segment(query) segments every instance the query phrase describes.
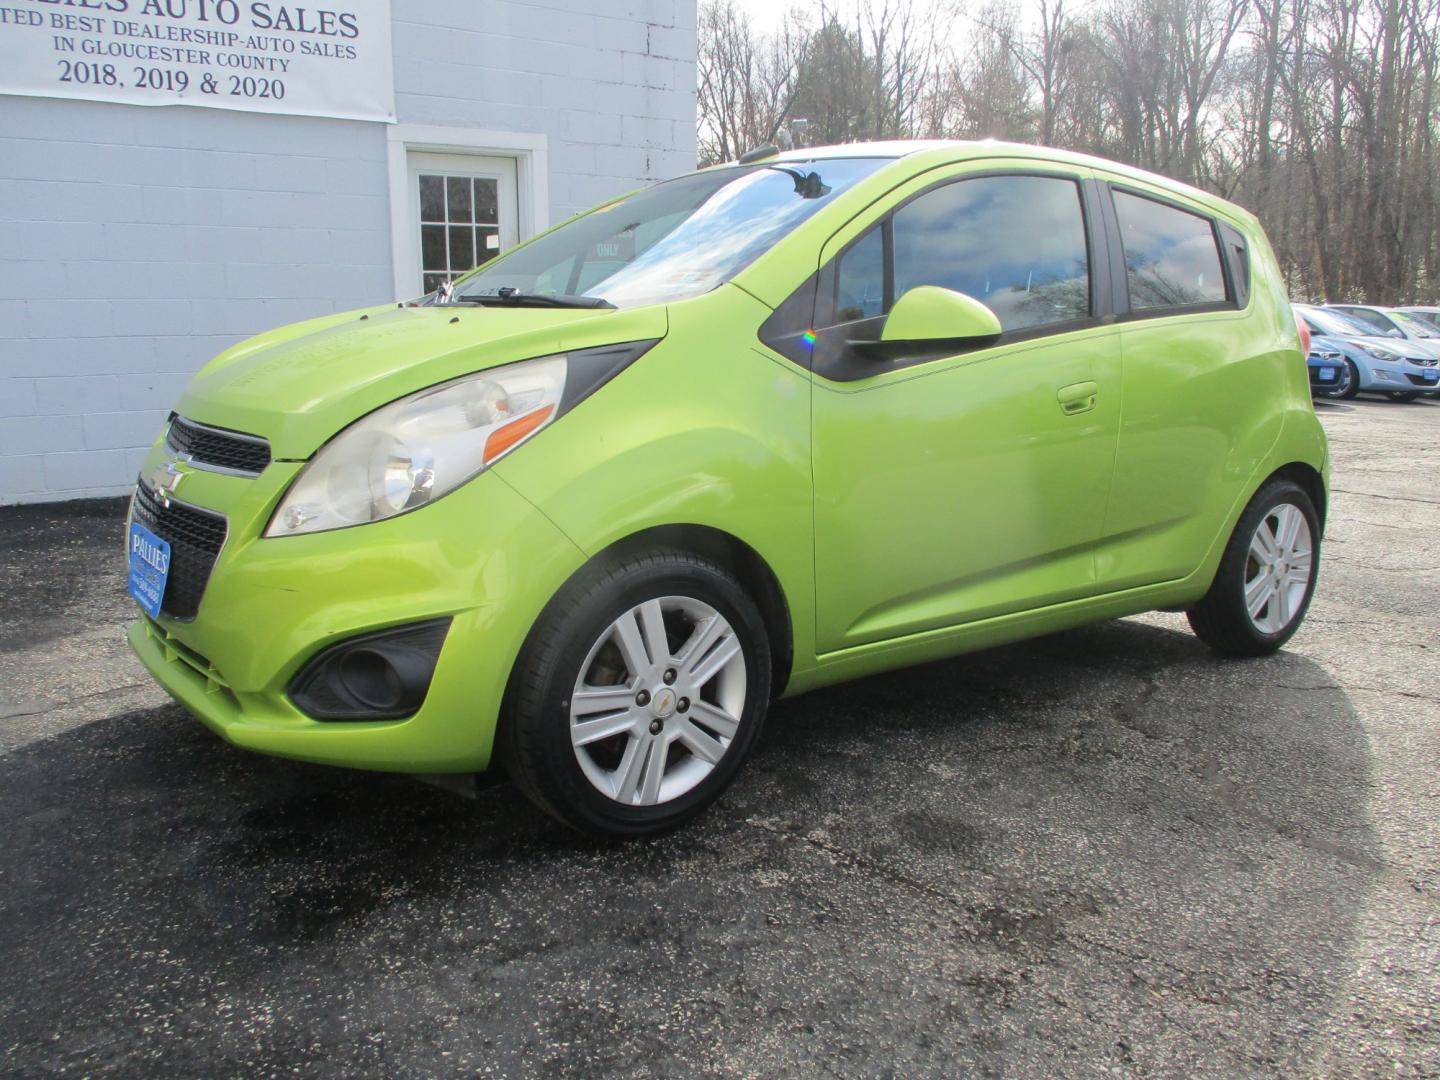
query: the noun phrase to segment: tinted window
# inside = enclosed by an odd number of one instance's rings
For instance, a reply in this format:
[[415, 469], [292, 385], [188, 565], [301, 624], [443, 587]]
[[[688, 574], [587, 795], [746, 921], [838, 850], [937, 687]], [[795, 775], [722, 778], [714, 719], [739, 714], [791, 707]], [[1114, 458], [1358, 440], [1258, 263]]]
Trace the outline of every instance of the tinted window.
[[884, 253], [882, 229], [876, 226], [843, 254], [837, 266], [836, 309], [836, 322], [847, 322], [881, 315], [884, 310]]
[[1228, 224], [1221, 222], [1220, 229], [1222, 244], [1229, 258], [1234, 299], [1237, 306], [1243, 308], [1248, 304], [1250, 281], [1250, 269], [1247, 243], [1240, 232]]
[[1078, 185], [1070, 180], [1044, 177], [1002, 176], [958, 181], [932, 191], [901, 207], [893, 216], [894, 294], [897, 298], [916, 285], [937, 285], [970, 295], [993, 308], [1007, 332], [1087, 317], [1090, 312], [1090, 290], [1084, 222]]
[[1214, 230], [1209, 219], [1159, 202], [1120, 191], [1113, 194], [1124, 247], [1131, 308], [1137, 310], [1194, 305], [1226, 301], [1226, 289]]

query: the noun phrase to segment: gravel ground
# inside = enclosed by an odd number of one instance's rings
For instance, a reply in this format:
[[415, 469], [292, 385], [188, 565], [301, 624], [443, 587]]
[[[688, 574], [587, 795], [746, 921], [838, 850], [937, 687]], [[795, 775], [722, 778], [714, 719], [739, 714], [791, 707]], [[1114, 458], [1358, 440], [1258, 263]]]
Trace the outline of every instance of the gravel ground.
[[1118, 621], [833, 689], [779, 704], [757, 755], [724, 801], [690, 828], [658, 841], [616, 848], [582, 842], [550, 824], [505, 785], [469, 800], [414, 782], [248, 756], [216, 740], [151, 685], [125, 650], [117, 501], [0, 510], [0, 1072], [12, 1075], [613, 1076], [1440, 1076], [1440, 703], [1434, 539], [1440, 534], [1440, 405], [1360, 401], [1319, 407], [1332, 440], [1336, 480], [1320, 589], [1306, 625], [1280, 656], [1257, 662], [1219, 662], [1170, 614]]

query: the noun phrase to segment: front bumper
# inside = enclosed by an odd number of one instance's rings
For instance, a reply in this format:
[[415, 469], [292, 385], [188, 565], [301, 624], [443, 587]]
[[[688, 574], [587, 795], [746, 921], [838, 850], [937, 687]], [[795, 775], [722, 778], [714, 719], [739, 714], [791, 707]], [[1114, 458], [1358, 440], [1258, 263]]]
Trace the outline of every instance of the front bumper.
[[[382, 522], [311, 535], [263, 539], [259, 535], [298, 465], [277, 462], [255, 481], [202, 472], [186, 474], [185, 499], [228, 516], [230, 529], [192, 621], [141, 617], [130, 629], [129, 642], [146, 668], [178, 702], [223, 738], [248, 750], [320, 763], [399, 772], [473, 771], [487, 768], [503, 693], [516, 657], [534, 620], [560, 584], [581, 565], [584, 556], [554, 525], [496, 475], [490, 472], [421, 510]], [[336, 642], [362, 633], [443, 617], [453, 618], [424, 703], [410, 718], [380, 721], [323, 721], [304, 715], [286, 695], [292, 679], [310, 658]], [[158, 445], [144, 474], [167, 458]]]

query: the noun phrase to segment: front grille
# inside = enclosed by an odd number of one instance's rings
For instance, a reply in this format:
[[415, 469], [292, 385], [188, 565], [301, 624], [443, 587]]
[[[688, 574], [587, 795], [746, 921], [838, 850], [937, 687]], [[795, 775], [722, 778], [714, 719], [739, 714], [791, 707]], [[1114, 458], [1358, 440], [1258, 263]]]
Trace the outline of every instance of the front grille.
[[1423, 376], [1406, 373], [1406, 377], [1412, 384], [1428, 388], [1436, 388], [1440, 385], [1434, 380], [1426, 380]]
[[143, 482], [138, 483], [132, 503], [133, 519], [170, 544], [171, 560], [160, 610], [173, 618], [187, 620], [194, 619], [209, 576], [227, 535], [227, 520], [219, 514], [172, 500], [166, 507]]
[[1418, 366], [1426, 367], [1436, 365], [1437, 361], [1434, 357], [1411, 357], [1410, 362]]
[[166, 446], [178, 454], [186, 455], [196, 465], [222, 469], [253, 476], [263, 471], [271, 461], [271, 451], [268, 442], [262, 438], [199, 424], [176, 415], [172, 418], [166, 437]]

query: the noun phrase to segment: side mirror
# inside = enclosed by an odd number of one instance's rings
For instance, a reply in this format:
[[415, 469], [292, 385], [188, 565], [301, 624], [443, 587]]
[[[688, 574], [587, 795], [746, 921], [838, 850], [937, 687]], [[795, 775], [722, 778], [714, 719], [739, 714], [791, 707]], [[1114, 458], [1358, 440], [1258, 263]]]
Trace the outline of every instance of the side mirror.
[[935, 286], [915, 286], [896, 300], [883, 325], [879, 341], [852, 343], [867, 355], [890, 359], [921, 353], [942, 355], [948, 351], [958, 352], [992, 342], [1002, 333], [1001, 323], [994, 311], [980, 301], [963, 293]]

